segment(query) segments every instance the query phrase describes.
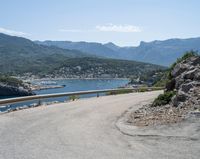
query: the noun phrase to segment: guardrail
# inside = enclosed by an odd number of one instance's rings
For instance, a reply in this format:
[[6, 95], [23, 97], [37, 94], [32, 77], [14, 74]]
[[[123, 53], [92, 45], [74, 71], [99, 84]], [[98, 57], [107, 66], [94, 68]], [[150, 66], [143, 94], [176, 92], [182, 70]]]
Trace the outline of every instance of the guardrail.
[[145, 87], [141, 88], [128, 88], [112, 89], [96, 90], [83, 91], [75, 92], [58, 93], [54, 94], [35, 95], [31, 96], [20, 97], [4, 99], [0, 100], [0, 108], [2, 105], [6, 105], [10, 104], [23, 102], [35, 100], [39, 100], [51, 98], [61, 97], [77, 95], [95, 94], [97, 94], [97, 98], [99, 95], [99, 93], [103, 93], [116, 92], [123, 90], [127, 90], [138, 91], [140, 89], [153, 90], [158, 89], [156, 90], [160, 89], [164, 89], [161, 87]]

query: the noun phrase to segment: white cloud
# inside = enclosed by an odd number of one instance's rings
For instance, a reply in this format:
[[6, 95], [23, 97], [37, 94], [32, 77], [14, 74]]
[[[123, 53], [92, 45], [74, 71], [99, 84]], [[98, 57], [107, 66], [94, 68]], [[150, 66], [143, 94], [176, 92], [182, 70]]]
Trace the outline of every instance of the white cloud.
[[9, 34], [9, 35], [18, 36], [23, 36], [30, 35], [24, 32], [12, 30], [3, 28], [0, 27], [0, 33]]
[[142, 31], [140, 27], [131, 25], [120, 25], [109, 24], [105, 25], [100, 25], [96, 26], [96, 28], [98, 31], [107, 32], [122, 32], [126, 33], [133, 32], [140, 32]]
[[92, 29], [59, 29], [60, 32], [65, 32], [78, 33], [93, 32], [117, 32], [128, 33], [133, 32], [131, 33], [136, 32], [140, 32], [143, 30], [140, 27], [131, 25], [116, 25], [109, 23], [111, 24], [103, 25], [98, 25], [96, 26]]

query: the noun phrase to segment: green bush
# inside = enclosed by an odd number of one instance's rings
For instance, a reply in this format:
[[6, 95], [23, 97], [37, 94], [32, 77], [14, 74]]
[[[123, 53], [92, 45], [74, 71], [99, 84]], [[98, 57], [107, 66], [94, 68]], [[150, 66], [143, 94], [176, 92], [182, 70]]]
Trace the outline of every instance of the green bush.
[[77, 95], [71, 95], [73, 96], [69, 96], [69, 100], [74, 101], [77, 99], [79, 99], [79, 96]]
[[168, 91], [170, 92], [165, 92], [165, 93], [158, 96], [154, 101], [152, 105], [152, 106], [156, 107], [154, 106], [159, 106], [169, 104], [169, 102], [170, 102], [172, 97], [175, 95], [175, 91]]

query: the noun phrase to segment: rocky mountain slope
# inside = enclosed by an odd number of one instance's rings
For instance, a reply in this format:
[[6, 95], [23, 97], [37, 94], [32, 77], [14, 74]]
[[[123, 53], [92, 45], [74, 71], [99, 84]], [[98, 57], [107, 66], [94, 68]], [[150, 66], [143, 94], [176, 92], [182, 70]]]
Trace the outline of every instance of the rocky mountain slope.
[[184, 107], [191, 106], [194, 108], [200, 108], [200, 57], [198, 56], [194, 56], [187, 59], [182, 62], [177, 64], [174, 68], [171, 73], [172, 77], [172, 79], [170, 83], [166, 86], [170, 85], [171, 86], [166, 88], [169, 89], [166, 91], [172, 91], [173, 87], [177, 90], [177, 91], [176, 95], [172, 98], [172, 100], [171, 104], [176, 107]]
[[150, 42], [144, 42], [142, 41], [139, 46], [135, 47], [120, 47], [110, 42], [110, 43], [103, 44], [99, 43], [83, 42], [60, 41], [36, 41], [37, 44], [40, 44], [48, 46], [55, 46], [60, 48], [69, 49], [75, 49], [81, 51], [86, 52], [92, 55], [100, 56], [104, 57], [120, 59], [124, 59], [140, 61], [145, 62], [168, 66], [174, 62], [177, 58], [181, 57], [184, 53], [184, 52], [192, 50], [200, 50], [200, 38], [191, 38], [189, 39], [170, 39], [162, 41], [158, 40], [157, 40]]

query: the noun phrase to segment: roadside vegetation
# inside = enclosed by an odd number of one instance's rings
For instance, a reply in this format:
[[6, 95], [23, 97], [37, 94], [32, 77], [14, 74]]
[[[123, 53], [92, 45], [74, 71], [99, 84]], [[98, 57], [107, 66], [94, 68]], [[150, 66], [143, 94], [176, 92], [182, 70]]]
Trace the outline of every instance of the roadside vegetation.
[[77, 95], [71, 95], [73, 96], [69, 96], [69, 100], [72, 101], [73, 101], [77, 100], [81, 97]]
[[153, 107], [158, 106], [164, 105], [168, 104], [171, 100], [171, 98], [177, 93], [174, 91], [171, 91], [167, 92], [163, 93], [165, 94], [160, 94], [154, 101], [152, 105]]

